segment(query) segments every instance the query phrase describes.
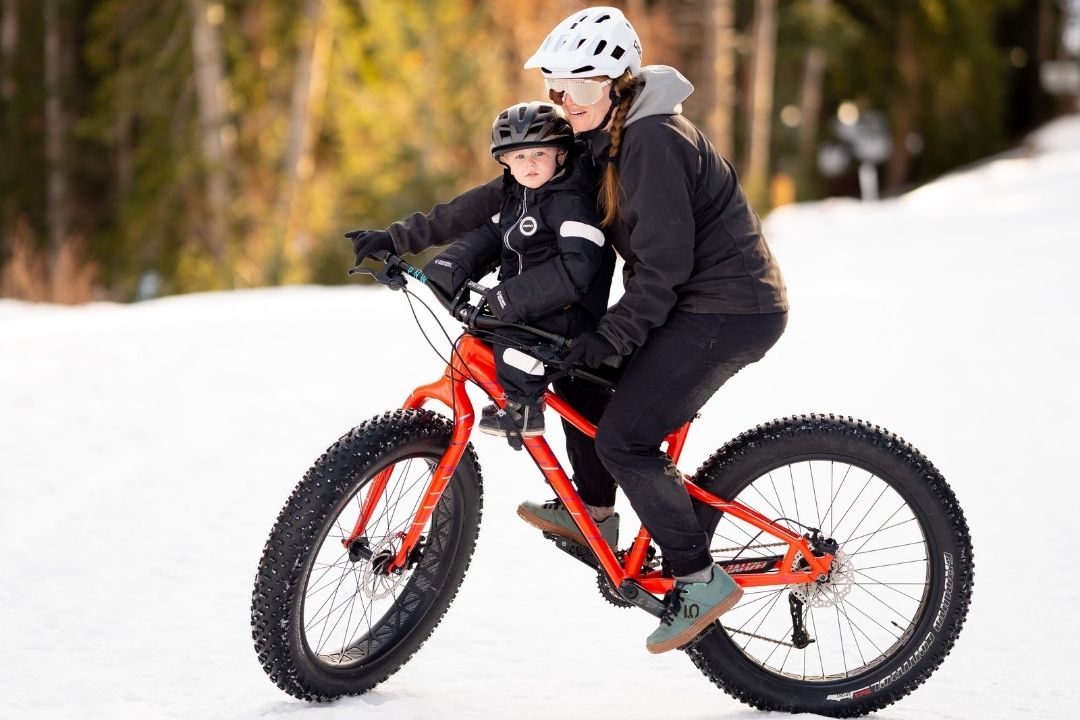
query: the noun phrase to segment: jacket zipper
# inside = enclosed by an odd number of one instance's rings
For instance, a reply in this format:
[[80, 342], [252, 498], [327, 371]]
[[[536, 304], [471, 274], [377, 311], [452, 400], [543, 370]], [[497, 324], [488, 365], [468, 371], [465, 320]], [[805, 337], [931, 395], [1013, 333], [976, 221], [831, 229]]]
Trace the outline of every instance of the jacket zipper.
[[523, 258], [522, 254], [512, 247], [509, 241], [509, 236], [513, 229], [518, 226], [522, 219], [524, 218], [527, 211], [527, 188], [522, 193], [522, 207], [520, 216], [511, 226], [504, 235], [504, 242], [505, 246], [517, 255], [519, 262], [519, 276], [523, 271]]

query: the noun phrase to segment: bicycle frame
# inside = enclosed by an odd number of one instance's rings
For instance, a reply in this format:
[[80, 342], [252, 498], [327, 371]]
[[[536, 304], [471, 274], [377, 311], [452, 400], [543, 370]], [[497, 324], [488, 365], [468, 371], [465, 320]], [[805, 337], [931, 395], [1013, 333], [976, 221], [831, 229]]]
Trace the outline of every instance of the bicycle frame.
[[[415, 516], [395, 557], [388, 563], [387, 570], [391, 572], [404, 568], [467, 446], [474, 423], [473, 407], [465, 387], [466, 379], [475, 382], [502, 406], [505, 402], [503, 389], [496, 379], [492, 347], [473, 335], [466, 334], [457, 342], [450, 364], [440, 379], [414, 389], [403, 405], [403, 409], [416, 409], [433, 400], [443, 403], [454, 413], [454, 427], [450, 444], [438, 463]], [[648, 592], [661, 595], [672, 589], [675, 580], [656, 571], [641, 573], [652, 537], [642, 525], [622, 564], [603, 538], [574, 487], [544, 437], [523, 438], [523, 445], [573, 518], [610, 581], [617, 587], [627, 580], [635, 582]], [[810, 583], [828, 577], [833, 554], [815, 555], [808, 539], [791, 531], [741, 503], [722, 499], [697, 486], [684, 474], [684, 484], [692, 498], [740, 519], [789, 544], [778, 572], [731, 574], [736, 582], [743, 587]], [[362, 535], [393, 469], [390, 465], [375, 477], [352, 534], [342, 542], [347, 546]], [[549, 392], [544, 396], [548, 407], [588, 436], [595, 437], [596, 428], [558, 395]], [[666, 438], [667, 454], [677, 464], [690, 427], [689, 422]], [[798, 552], [809, 567], [793, 571]]]

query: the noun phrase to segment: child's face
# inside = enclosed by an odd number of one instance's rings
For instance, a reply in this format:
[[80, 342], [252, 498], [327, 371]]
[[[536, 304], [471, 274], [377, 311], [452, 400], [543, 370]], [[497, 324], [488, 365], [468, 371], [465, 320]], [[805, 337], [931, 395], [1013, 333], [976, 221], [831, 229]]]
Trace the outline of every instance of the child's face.
[[508, 165], [515, 180], [525, 187], [535, 189], [549, 181], [555, 174], [557, 165], [565, 158], [566, 151], [553, 147], [535, 147], [511, 151], [500, 156], [501, 161]]

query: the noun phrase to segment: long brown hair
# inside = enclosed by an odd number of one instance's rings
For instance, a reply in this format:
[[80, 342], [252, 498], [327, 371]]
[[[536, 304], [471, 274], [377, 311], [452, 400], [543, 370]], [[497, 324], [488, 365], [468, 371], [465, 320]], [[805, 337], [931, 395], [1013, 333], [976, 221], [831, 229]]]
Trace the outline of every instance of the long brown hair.
[[619, 96], [618, 105], [614, 113], [610, 132], [611, 142], [608, 154], [609, 161], [605, 169], [598, 198], [600, 209], [603, 214], [601, 224], [605, 227], [611, 226], [620, 216], [620, 185], [618, 175], [618, 163], [626, 117], [640, 86], [630, 72], [626, 72], [614, 81], [614, 87]]

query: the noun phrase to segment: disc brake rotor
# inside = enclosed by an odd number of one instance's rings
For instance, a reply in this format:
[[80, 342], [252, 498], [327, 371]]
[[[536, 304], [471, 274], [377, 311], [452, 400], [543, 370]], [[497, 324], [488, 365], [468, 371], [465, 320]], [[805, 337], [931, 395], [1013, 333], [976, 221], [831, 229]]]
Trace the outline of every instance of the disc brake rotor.
[[[817, 608], [823, 608], [832, 607], [839, 603], [851, 590], [853, 585], [854, 567], [849, 557], [842, 550], [837, 550], [834, 555], [828, 579], [823, 582], [815, 582], [792, 586], [791, 590], [804, 604]], [[794, 568], [798, 570], [803, 557], [802, 553], [796, 553]]]
[[394, 537], [390, 536], [383, 539], [371, 546], [372, 556], [363, 566], [360, 577], [359, 588], [365, 595], [374, 600], [383, 599], [391, 595], [404, 579], [404, 574], [390, 573], [385, 572], [386, 563], [396, 556], [397, 552], [393, 542]]

